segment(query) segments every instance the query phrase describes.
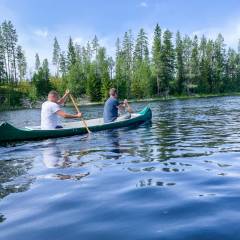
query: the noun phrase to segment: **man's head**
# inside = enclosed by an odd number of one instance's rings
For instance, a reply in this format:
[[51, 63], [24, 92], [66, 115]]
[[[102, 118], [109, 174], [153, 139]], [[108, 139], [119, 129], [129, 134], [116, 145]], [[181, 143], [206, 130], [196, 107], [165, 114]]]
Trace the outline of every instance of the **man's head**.
[[48, 99], [49, 101], [54, 102], [56, 103], [59, 99], [59, 97], [58, 92], [57, 92], [53, 90], [51, 91], [50, 91], [48, 95]]
[[115, 88], [111, 88], [109, 91], [109, 95], [112, 97], [117, 98], [117, 90]]

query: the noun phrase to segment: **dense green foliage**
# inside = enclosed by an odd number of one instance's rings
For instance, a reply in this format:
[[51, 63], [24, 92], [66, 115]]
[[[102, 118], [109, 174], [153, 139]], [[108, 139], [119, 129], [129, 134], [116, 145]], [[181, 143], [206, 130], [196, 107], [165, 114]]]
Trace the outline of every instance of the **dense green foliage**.
[[[52, 76], [50, 72], [47, 59], [41, 63], [39, 56], [36, 52], [35, 61], [35, 71], [28, 83], [29, 87], [27, 93], [21, 90], [17, 92], [24, 92], [23, 96], [35, 100], [45, 96], [50, 89], [56, 89], [62, 94], [68, 87], [75, 96], [81, 96], [92, 101], [101, 101], [107, 99], [109, 87], [117, 88], [120, 98], [142, 98], [162, 96], [166, 97], [170, 95], [217, 94], [240, 91], [240, 47], [237, 51], [231, 48], [227, 48], [221, 34], [214, 40], [196, 36], [190, 37], [186, 35], [182, 36], [179, 30], [175, 35], [168, 30], [163, 31], [157, 23], [154, 31], [152, 45], [150, 47], [148, 37], [144, 29], [140, 29], [135, 40], [131, 30], [125, 32], [122, 39], [117, 38], [116, 45], [115, 59], [109, 56], [105, 47], [101, 46], [96, 36], [84, 46], [77, 45], [70, 36], [66, 49], [61, 49], [56, 36], [53, 41]], [[11, 22], [4, 21], [0, 27], [0, 95], [3, 94], [4, 87], [14, 85], [14, 87], [7, 87], [8, 91], [14, 93], [19, 84], [26, 81], [26, 61], [22, 47], [17, 45], [17, 33]]]
[[11, 21], [4, 21], [0, 26], [0, 104], [16, 105], [20, 104], [20, 100], [25, 93], [24, 90], [20, 91], [16, 87], [20, 81], [25, 80], [26, 74], [27, 65], [24, 52], [21, 47], [18, 43], [18, 37], [15, 29]]

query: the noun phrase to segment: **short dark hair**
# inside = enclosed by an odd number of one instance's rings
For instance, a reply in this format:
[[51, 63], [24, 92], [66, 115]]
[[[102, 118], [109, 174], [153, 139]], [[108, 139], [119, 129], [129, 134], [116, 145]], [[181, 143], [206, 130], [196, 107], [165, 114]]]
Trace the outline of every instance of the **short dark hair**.
[[48, 97], [49, 95], [58, 96], [59, 95], [57, 91], [53, 90], [52, 90], [48, 93]]
[[114, 88], [112, 88], [109, 90], [109, 94], [112, 96], [116, 94], [117, 94], [117, 90]]

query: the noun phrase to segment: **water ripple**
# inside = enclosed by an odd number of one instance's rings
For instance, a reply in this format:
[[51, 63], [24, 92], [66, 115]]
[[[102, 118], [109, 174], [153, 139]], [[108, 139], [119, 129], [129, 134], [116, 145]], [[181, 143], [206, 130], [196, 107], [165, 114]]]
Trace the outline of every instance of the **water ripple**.
[[[150, 103], [154, 114], [152, 123], [122, 129], [93, 133], [90, 138], [79, 136], [34, 142], [18, 143], [0, 147], [0, 239], [16, 240], [27, 239], [120, 239], [229, 239], [238, 240], [238, 224], [240, 220], [239, 208], [240, 192], [240, 131], [239, 116], [240, 112], [239, 97], [222, 97], [205, 99], [164, 101]], [[1, 113], [0, 120], [7, 120], [17, 126], [25, 126], [26, 120], [17, 120], [16, 115], [25, 117], [30, 124], [38, 124], [39, 110], [22, 110]], [[85, 116], [98, 117], [102, 112], [102, 106], [94, 106], [83, 110], [88, 110]], [[146, 103], [132, 104], [135, 109], [141, 109]]]

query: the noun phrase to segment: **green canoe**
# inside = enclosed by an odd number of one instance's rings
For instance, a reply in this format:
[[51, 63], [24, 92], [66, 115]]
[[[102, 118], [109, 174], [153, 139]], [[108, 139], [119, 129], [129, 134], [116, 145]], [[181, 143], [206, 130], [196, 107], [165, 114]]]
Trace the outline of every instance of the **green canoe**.
[[[46, 130], [41, 130], [40, 127], [27, 127], [19, 129], [6, 122], [0, 123], [0, 142], [22, 141], [29, 140], [33, 140], [53, 138], [84, 134], [88, 132], [80, 121], [74, 121], [76, 122], [64, 123], [62, 129]], [[108, 123], [104, 123], [102, 118], [97, 119], [85, 120], [91, 132], [130, 126], [142, 123], [146, 121], [151, 120], [152, 114], [150, 107], [146, 107], [141, 111], [131, 115], [131, 118], [126, 120], [118, 120], [114, 122]]]

